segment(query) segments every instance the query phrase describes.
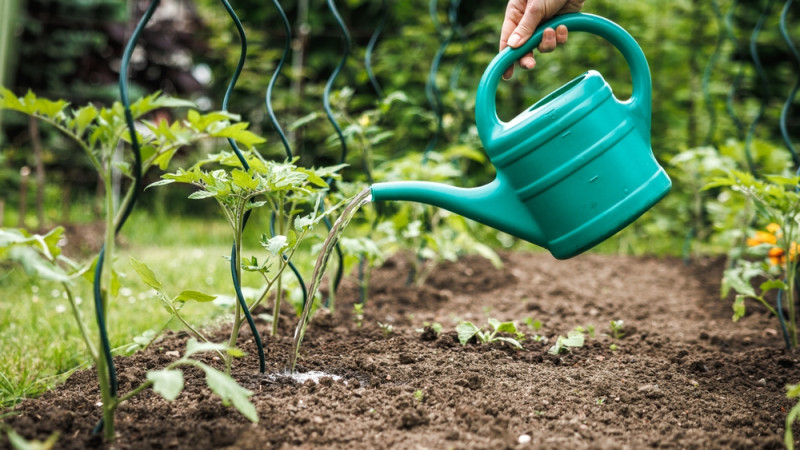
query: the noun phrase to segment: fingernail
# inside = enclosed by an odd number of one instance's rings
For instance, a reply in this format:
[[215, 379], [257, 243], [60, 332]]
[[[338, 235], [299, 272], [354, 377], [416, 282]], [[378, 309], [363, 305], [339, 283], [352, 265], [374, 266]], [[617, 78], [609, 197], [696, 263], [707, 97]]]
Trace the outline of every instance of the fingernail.
[[512, 34], [508, 41], [508, 45], [512, 47], [516, 47], [521, 39], [519, 35], [517, 34]]

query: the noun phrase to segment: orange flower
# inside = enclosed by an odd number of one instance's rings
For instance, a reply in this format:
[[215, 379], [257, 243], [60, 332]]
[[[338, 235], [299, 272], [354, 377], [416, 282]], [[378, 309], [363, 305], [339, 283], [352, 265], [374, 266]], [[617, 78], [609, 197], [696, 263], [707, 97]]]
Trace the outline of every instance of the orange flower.
[[766, 226], [767, 231], [768, 231], [773, 234], [778, 235], [780, 231], [781, 227], [776, 223], [771, 223]]
[[772, 247], [768, 252], [768, 257], [771, 265], [781, 265], [785, 263], [785, 253], [783, 249], [779, 247]]
[[775, 235], [771, 233], [764, 231], [756, 231], [754, 238], [747, 238], [747, 246], [753, 247], [762, 244], [767, 244], [774, 245], [777, 243], [777, 239]]

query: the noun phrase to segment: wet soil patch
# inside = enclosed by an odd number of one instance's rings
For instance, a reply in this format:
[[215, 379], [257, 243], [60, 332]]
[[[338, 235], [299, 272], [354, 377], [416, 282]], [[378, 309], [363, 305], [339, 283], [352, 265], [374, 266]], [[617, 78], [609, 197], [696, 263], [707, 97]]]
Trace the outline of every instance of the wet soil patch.
[[[363, 326], [358, 328], [351, 311], [360, 294], [354, 283], [343, 285], [334, 314], [315, 318], [307, 334], [300, 362], [300, 371], [323, 371], [340, 377], [302, 383], [260, 375], [251, 334], [243, 328], [240, 344], [250, 355], [235, 362], [234, 375], [241, 384], [252, 391], [261, 422], [253, 425], [206, 389], [201, 372], [187, 370], [185, 391], [172, 403], [147, 390], [117, 411], [118, 440], [110, 447], [89, 434], [100, 415], [98, 388], [92, 370], [76, 372], [62, 387], [16, 406], [17, 414], [2, 420], [26, 438], [46, 439], [52, 432], [59, 432], [58, 448], [372, 448], [631, 448], [781, 448], [785, 415], [793, 404], [785, 398], [785, 384], [800, 382], [800, 358], [783, 349], [775, 320], [756, 309], [737, 323], [731, 322], [731, 302], [718, 298], [722, 261], [705, 259], [685, 266], [680, 260], [589, 255], [559, 262], [545, 254], [512, 253], [504, 255], [505, 266], [500, 271], [481, 258], [472, 257], [439, 266], [422, 287], [405, 286], [409, 263], [398, 257], [373, 273]], [[528, 317], [541, 322], [538, 342], [529, 329], [521, 351], [502, 344], [460, 346], [454, 331], [456, 319], [485, 324], [487, 317], [520, 322]], [[148, 369], [160, 368], [177, 358], [187, 337], [173, 333], [144, 353], [117, 359], [122, 393], [142, 382]], [[289, 329], [294, 322], [287, 307], [283, 338], [265, 338], [269, 373], [283, 371], [290, 349]], [[556, 338], [579, 326], [594, 330], [583, 347], [558, 356], [546, 353]], [[610, 337], [609, 321], [624, 320], [624, 337]], [[443, 334], [422, 327], [424, 323], [442, 323]], [[391, 324], [394, 330], [387, 336], [377, 323]], [[210, 354], [204, 361], [222, 367]]]

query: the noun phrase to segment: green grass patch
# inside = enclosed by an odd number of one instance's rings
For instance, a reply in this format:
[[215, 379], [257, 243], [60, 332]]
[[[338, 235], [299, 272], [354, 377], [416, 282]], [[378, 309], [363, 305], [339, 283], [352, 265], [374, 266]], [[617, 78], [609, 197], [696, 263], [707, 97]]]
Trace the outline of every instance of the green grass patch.
[[[77, 368], [88, 366], [90, 359], [82, 341], [66, 296], [59, 284], [32, 278], [18, 266], [4, 266], [0, 278], [0, 349], [0, 405], [11, 406], [23, 398], [36, 395], [57, 384]], [[228, 261], [223, 258], [230, 252], [230, 246], [220, 245], [203, 247], [147, 245], [124, 248], [114, 266], [120, 275], [122, 286], [109, 311], [109, 330], [112, 346], [117, 354], [123, 353], [135, 337], [151, 329], [160, 329], [170, 317], [154, 296], [154, 291], [140, 281], [130, 264], [131, 256], [143, 261], [152, 267], [168, 291], [176, 294], [182, 290], [191, 289], [219, 296], [216, 302], [203, 304], [189, 303], [182, 311], [185, 318], [193, 324], [206, 327], [223, 318], [230, 310], [229, 304], [234, 301]], [[91, 285], [82, 280], [74, 287], [74, 293], [80, 300], [80, 308], [83, 315], [90, 319], [94, 315]], [[259, 279], [245, 278], [245, 285], [259, 286]], [[171, 328], [180, 328], [176, 322]]]

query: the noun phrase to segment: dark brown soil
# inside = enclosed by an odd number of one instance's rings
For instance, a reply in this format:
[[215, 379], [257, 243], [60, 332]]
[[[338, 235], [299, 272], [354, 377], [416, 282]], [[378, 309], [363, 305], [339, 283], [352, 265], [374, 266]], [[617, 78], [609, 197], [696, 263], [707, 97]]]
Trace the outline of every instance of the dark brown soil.
[[[505, 268], [499, 271], [478, 257], [440, 266], [422, 288], [404, 287], [408, 265], [398, 257], [373, 273], [364, 326], [356, 328], [351, 306], [358, 296], [353, 284], [343, 286], [335, 315], [315, 318], [304, 342], [301, 371], [319, 370], [341, 376], [346, 382], [326, 379], [301, 385], [260, 375], [250, 333], [243, 328], [240, 344], [250, 353], [233, 367], [237, 379], [254, 394], [261, 422], [253, 425], [210, 393], [199, 373], [187, 371], [185, 391], [171, 404], [148, 390], [120, 408], [117, 415], [118, 439], [112, 448], [499, 448], [526, 447], [550, 449], [611, 448], [782, 448], [785, 414], [793, 404], [785, 398], [785, 384], [800, 382], [800, 363], [796, 354], [784, 352], [776, 321], [756, 308], [738, 323], [731, 322], [731, 301], [719, 300], [720, 261], [700, 261], [685, 267], [679, 260], [590, 255], [559, 262], [544, 254], [513, 253], [505, 256]], [[43, 439], [58, 430], [60, 448], [102, 447], [102, 442], [88, 434], [99, 418], [99, 396], [91, 370], [75, 373], [61, 388], [18, 405], [17, 415], [4, 420], [25, 437]], [[455, 336], [455, 317], [485, 324], [487, 316], [503, 320], [539, 319], [548, 344], [528, 338], [520, 352], [501, 344], [460, 346]], [[123, 393], [142, 380], [147, 370], [163, 367], [184, 347], [185, 337], [170, 336], [147, 353], [117, 360]], [[556, 338], [579, 326], [595, 325], [595, 337], [587, 337], [586, 346], [556, 357], [546, 352]], [[282, 371], [290, 349], [290, 338], [266, 339], [268, 372]], [[608, 337], [610, 320], [624, 320], [624, 338]], [[444, 334], [416, 332], [424, 321], [444, 324]], [[386, 338], [376, 322], [393, 324], [392, 334]], [[293, 323], [287, 313], [282, 333], [289, 337]]]

